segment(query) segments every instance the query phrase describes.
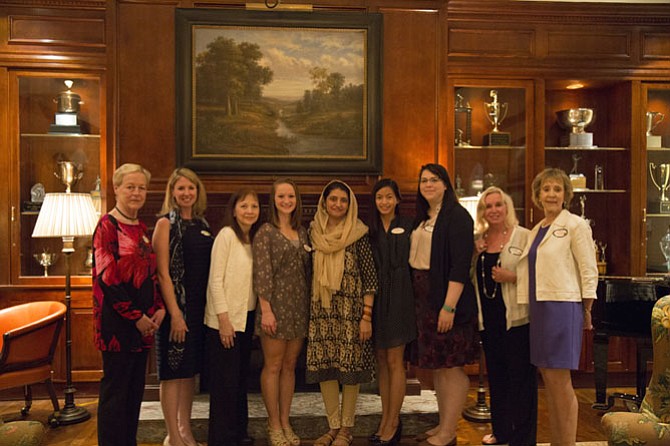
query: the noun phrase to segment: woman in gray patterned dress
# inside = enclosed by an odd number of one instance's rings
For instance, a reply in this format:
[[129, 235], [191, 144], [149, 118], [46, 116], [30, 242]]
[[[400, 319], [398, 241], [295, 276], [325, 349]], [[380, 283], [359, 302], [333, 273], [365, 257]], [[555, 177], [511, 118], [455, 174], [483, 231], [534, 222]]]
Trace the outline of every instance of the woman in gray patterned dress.
[[[374, 359], [371, 339], [372, 333], [372, 308], [377, 287], [377, 279], [371, 247], [367, 234], [369, 228], [358, 219], [358, 209], [356, 197], [348, 186], [340, 181], [332, 181], [325, 188], [320, 198], [315, 217], [310, 227], [310, 236], [313, 250], [313, 270], [312, 293], [307, 352], [307, 382], [320, 384], [330, 430], [314, 442], [314, 446], [348, 446], [353, 440], [351, 433], [354, 423], [356, 401], [360, 384], [373, 380]], [[342, 409], [340, 413], [339, 388], [342, 384]]]
[[262, 225], [255, 237], [253, 244], [254, 276], [254, 290], [259, 299], [261, 311], [256, 314], [256, 334], [260, 337], [264, 360], [261, 376], [261, 389], [268, 416], [268, 441], [271, 446], [298, 446], [301, 440], [293, 431], [289, 422], [290, 407], [294, 391], [296, 362], [307, 334], [309, 309], [309, 271], [310, 267], [309, 242], [306, 230], [301, 226], [302, 208], [300, 195], [295, 183], [289, 179], [280, 179], [273, 184], [269, 202], [269, 222]]

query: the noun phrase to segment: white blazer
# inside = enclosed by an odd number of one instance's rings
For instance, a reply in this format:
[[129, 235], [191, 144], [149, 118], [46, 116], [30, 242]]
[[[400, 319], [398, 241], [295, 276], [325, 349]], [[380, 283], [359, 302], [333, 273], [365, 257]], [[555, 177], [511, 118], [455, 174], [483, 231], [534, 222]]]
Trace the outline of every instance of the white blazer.
[[[564, 209], [551, 224], [545, 236], [537, 248], [536, 269], [535, 280], [537, 301], [559, 301], [580, 302], [584, 299], [596, 299], [596, 291], [598, 280], [598, 274], [594, 242], [589, 224], [583, 219]], [[529, 303], [529, 291], [528, 254], [530, 247], [540, 228], [541, 222], [532, 229], [528, 239], [528, 243], [522, 255], [517, 270], [517, 297], [519, 303]]]

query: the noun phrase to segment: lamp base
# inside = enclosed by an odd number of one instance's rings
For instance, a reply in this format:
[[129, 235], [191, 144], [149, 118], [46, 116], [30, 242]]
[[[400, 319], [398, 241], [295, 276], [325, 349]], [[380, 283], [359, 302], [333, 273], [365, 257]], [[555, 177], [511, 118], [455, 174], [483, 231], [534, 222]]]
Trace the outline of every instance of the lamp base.
[[475, 405], [465, 408], [462, 413], [463, 418], [471, 422], [483, 423], [487, 423], [491, 421], [491, 413], [489, 408], [486, 403], [485, 388], [480, 387], [477, 392], [477, 401]]
[[68, 425], [80, 423], [90, 419], [91, 415], [87, 409], [72, 404], [71, 406], [66, 406], [59, 412], [53, 414], [59, 425]]

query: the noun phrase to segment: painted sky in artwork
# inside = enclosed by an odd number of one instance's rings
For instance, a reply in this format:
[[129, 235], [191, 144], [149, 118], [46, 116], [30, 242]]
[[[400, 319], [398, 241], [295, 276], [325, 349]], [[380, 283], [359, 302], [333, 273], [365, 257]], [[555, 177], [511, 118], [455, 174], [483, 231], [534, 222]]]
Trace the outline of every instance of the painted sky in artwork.
[[247, 27], [231, 26], [196, 26], [194, 30], [193, 41], [195, 54], [205, 51], [208, 43], [221, 36], [234, 40], [238, 43], [247, 42], [258, 44], [263, 54], [260, 64], [270, 67], [274, 73], [273, 81], [264, 87], [264, 96], [270, 98], [293, 100], [302, 98], [304, 91], [313, 88], [309, 75], [309, 70], [316, 66], [328, 68], [329, 72], [338, 72], [345, 76], [346, 84], [364, 84], [366, 29], [347, 29], [343, 30], [316, 28]]

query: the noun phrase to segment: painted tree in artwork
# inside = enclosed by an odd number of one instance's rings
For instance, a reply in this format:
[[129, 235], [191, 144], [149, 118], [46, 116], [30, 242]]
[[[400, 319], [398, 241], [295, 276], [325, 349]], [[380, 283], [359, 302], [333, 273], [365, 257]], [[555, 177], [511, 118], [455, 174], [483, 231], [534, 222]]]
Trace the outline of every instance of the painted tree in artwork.
[[222, 105], [227, 115], [232, 116], [238, 114], [240, 101], [261, 99], [262, 87], [272, 81], [273, 74], [271, 68], [259, 65], [262, 54], [258, 45], [246, 42], [238, 43], [233, 39], [219, 37], [207, 45], [207, 50], [196, 55], [196, 101], [200, 104]]

